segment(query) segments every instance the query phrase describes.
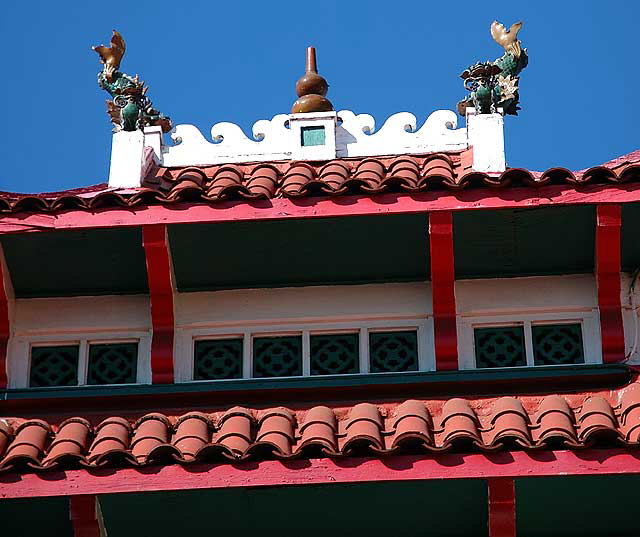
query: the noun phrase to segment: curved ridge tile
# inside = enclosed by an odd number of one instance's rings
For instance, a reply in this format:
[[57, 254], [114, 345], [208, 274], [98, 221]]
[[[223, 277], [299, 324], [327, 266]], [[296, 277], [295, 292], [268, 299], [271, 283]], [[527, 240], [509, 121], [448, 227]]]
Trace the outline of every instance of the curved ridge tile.
[[35, 196], [25, 196], [15, 201], [12, 205], [12, 210], [15, 212], [48, 212], [50, 209], [50, 207], [46, 200]]
[[438, 180], [447, 183], [456, 184], [455, 176], [452, 163], [450, 159], [445, 155], [439, 154], [427, 159], [426, 159], [422, 167], [421, 175], [424, 179], [425, 184]]
[[342, 451], [349, 451], [359, 445], [364, 445], [382, 450], [384, 446], [382, 439], [382, 434], [383, 424], [381, 415], [377, 406], [370, 403], [360, 403], [350, 409], [347, 419], [344, 423], [344, 441], [342, 447]]
[[294, 162], [285, 173], [279, 191], [282, 195], [289, 196], [297, 196], [302, 194], [306, 185], [316, 179], [315, 171], [313, 167], [308, 164], [301, 162]]
[[578, 440], [585, 443], [590, 443], [597, 437], [608, 436], [619, 437], [619, 433], [617, 421], [613, 409], [605, 398], [598, 396], [594, 396], [587, 399], [584, 403], [580, 412], [577, 417], [578, 436]]
[[455, 398], [447, 401], [443, 404], [440, 425], [440, 432], [437, 436], [439, 439], [438, 446], [447, 446], [458, 440], [471, 440], [475, 442], [480, 442], [480, 436], [478, 430], [478, 420], [476, 415], [467, 401], [459, 398]]
[[388, 445], [389, 449], [395, 449], [411, 443], [420, 442], [425, 446], [432, 447], [434, 443], [432, 421], [431, 416], [425, 404], [420, 401], [414, 400], [408, 400], [397, 407], [390, 421], [393, 432]]
[[218, 424], [218, 432], [214, 437], [213, 442], [222, 446], [235, 456], [239, 456], [245, 453], [252, 443], [252, 427], [254, 419], [249, 410], [241, 407], [234, 407], [223, 414]]
[[212, 426], [209, 416], [200, 412], [192, 412], [182, 416], [176, 421], [175, 432], [172, 442], [173, 446], [178, 450], [183, 460], [188, 461], [195, 460], [200, 450], [210, 442], [210, 430]]
[[485, 439], [484, 443], [490, 446], [494, 446], [499, 443], [510, 440], [522, 446], [529, 447], [532, 443], [528, 423], [528, 415], [520, 401], [513, 397], [502, 397], [493, 404], [490, 421], [491, 429], [483, 435]]
[[13, 441], [9, 446], [1, 466], [15, 465], [23, 463], [29, 466], [36, 467], [40, 467], [40, 461], [44, 455], [47, 442], [52, 433], [50, 425], [46, 421], [34, 419], [21, 423], [16, 429]]
[[574, 423], [573, 413], [565, 399], [557, 395], [552, 395], [544, 397], [533, 420], [534, 428], [533, 433], [534, 441], [537, 444], [554, 440], [560, 440], [571, 445], [575, 444], [576, 438]]
[[292, 446], [294, 439], [294, 430], [295, 416], [286, 408], [280, 407], [265, 411], [258, 421], [258, 429], [255, 441], [248, 450], [253, 451], [263, 446], [268, 446], [272, 448], [277, 455], [284, 456], [289, 456], [292, 451]]
[[276, 192], [279, 176], [278, 170], [272, 166], [266, 165], [256, 166], [251, 173], [246, 185], [247, 190], [252, 197], [267, 198], [272, 198]]
[[353, 173], [352, 178], [359, 181], [364, 185], [363, 189], [371, 191], [378, 189], [383, 180], [386, 175], [386, 171], [384, 166], [380, 161], [373, 159], [363, 159], [357, 166]]
[[333, 192], [340, 192], [343, 186], [344, 186], [350, 175], [350, 169], [344, 163], [332, 161], [321, 167], [318, 173], [319, 179]]
[[139, 463], [145, 462], [162, 447], [173, 448], [170, 443], [171, 431], [172, 427], [170, 422], [167, 417], [162, 414], [156, 413], [152, 413], [144, 416], [136, 422], [130, 448], [132, 454]]
[[217, 169], [207, 187], [207, 197], [217, 200], [226, 198], [241, 190], [246, 190], [243, 184], [244, 174], [239, 167], [232, 165], [225, 165]]
[[92, 428], [90, 424], [86, 419], [76, 417], [68, 419], [61, 423], [55, 436], [51, 444], [47, 455], [41, 463], [45, 467], [53, 465], [64, 460], [78, 461], [83, 460], [86, 452], [88, 439]]
[[308, 447], [313, 446], [318, 446], [334, 453], [337, 452], [337, 438], [336, 436], [338, 428], [337, 420], [333, 410], [325, 406], [316, 406], [307, 411], [298, 432], [300, 438], [300, 442], [296, 447], [296, 453]]
[[104, 420], [97, 426], [94, 440], [89, 449], [89, 455], [88, 459], [90, 463], [94, 463], [98, 465], [102, 465], [113, 459], [126, 459], [131, 461], [135, 461], [128, 452], [129, 442], [129, 438], [132, 431], [131, 425], [126, 419], [118, 417], [112, 417]]

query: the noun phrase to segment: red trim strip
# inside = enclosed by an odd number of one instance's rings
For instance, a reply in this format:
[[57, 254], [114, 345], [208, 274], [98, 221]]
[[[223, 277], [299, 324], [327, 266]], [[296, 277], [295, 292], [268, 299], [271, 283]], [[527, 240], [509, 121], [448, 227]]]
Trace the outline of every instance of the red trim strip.
[[86, 229], [93, 228], [140, 226], [162, 222], [166, 224], [185, 223], [329, 217], [384, 214], [423, 213], [433, 211], [447, 211], [585, 204], [605, 203], [620, 203], [640, 201], [640, 183], [630, 183], [615, 185], [580, 185], [578, 192], [575, 187], [564, 185], [554, 185], [539, 187], [519, 187], [500, 189], [472, 189], [453, 192], [433, 191], [411, 194], [398, 194], [390, 193], [368, 196], [342, 196], [334, 198], [314, 198], [253, 200], [218, 202], [213, 205], [202, 203], [187, 203], [126, 208], [121, 207], [86, 210], [68, 210], [54, 213], [18, 214], [5, 214], [0, 219], [0, 234], [80, 228]]
[[[6, 388], [8, 385], [7, 362], [7, 352], [10, 333], [9, 300], [6, 287], [8, 283], [5, 280], [8, 276], [3, 269], [3, 260], [0, 258], [0, 388]], [[0, 257], [3, 255], [0, 250]]]
[[171, 261], [169, 251], [166, 226], [162, 224], [143, 226], [143, 242], [146, 260], [150, 296], [153, 331], [151, 354], [152, 384], [173, 383], [174, 379], [173, 364], [174, 322], [173, 286], [171, 274]]
[[515, 483], [513, 478], [490, 478], [488, 482], [489, 510], [489, 537], [516, 537], [516, 520], [515, 497]]
[[596, 271], [601, 330], [602, 353], [603, 363], [613, 363], [623, 361], [625, 354], [624, 330], [622, 315], [620, 274], [621, 266], [621, 206], [617, 204], [597, 206], [596, 259]]
[[433, 313], [434, 319], [434, 337], [436, 364], [436, 370], [458, 370], [457, 332], [456, 321], [455, 281], [452, 212], [430, 212], [429, 219], [430, 252]]
[[72, 522], [74, 533], [74, 537], [101, 537], [101, 531], [99, 519], [97, 499], [95, 495], [78, 495], [69, 497], [70, 517]]
[[485, 479], [497, 477], [540, 477], [544, 476], [640, 474], [640, 460], [637, 451], [621, 449], [595, 450], [528, 452], [519, 451], [490, 454], [446, 454], [429, 457], [419, 456], [388, 456], [383, 459], [365, 458], [293, 460], [212, 464], [174, 465], [156, 467], [91, 470], [84, 469], [21, 474], [9, 473], [0, 475], [0, 498], [38, 497], [85, 494], [103, 494], [148, 491], [203, 489], [236, 487], [277, 486], [388, 481], [445, 479]]

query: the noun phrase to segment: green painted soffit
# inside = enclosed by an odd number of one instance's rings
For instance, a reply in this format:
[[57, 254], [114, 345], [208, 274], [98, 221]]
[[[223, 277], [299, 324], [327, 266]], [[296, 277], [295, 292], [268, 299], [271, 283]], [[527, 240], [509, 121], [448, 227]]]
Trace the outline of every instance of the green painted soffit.
[[74, 531], [69, 516], [69, 497], [61, 497], [16, 499], [0, 499], [0, 521], [1, 526], [0, 535], [8, 537], [74, 537]]
[[640, 203], [622, 204], [621, 258], [623, 271], [633, 272], [640, 267]]
[[637, 506], [637, 492], [640, 486], [640, 476], [634, 475], [584, 476], [516, 479], [516, 496], [517, 536], [523, 537], [640, 537], [640, 518]]
[[588, 205], [578, 206], [455, 212], [453, 216], [454, 236], [455, 270], [457, 279], [566, 274], [573, 273], [592, 273], [594, 269], [595, 235], [595, 207]]
[[148, 293], [145, 259], [140, 228], [114, 228], [79, 231], [63, 231], [5, 235], [0, 238], [5, 254], [17, 298]]
[[[310, 485], [306, 486], [199, 490], [101, 496], [101, 508], [109, 537], [184, 535], [194, 536], [217, 535], [280, 537], [287, 534], [309, 537], [345, 536], [390, 537], [412, 537], [426, 535], [442, 537], [487, 537], [487, 502], [486, 483], [480, 480], [440, 480], [436, 481], [389, 482], [354, 484]], [[299, 472], [308, 472], [304, 467]], [[251, 479], [250, 470], [246, 478]]]
[[177, 285], [179, 291], [193, 291], [255, 287], [272, 287], [405, 281], [423, 281], [429, 278], [428, 222], [426, 214], [410, 214], [318, 219], [178, 225], [170, 226], [169, 234]]

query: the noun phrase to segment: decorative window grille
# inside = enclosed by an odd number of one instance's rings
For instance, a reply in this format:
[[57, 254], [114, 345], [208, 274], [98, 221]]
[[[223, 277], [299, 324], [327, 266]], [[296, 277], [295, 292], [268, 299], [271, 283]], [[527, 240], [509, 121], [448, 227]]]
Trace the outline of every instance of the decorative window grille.
[[534, 359], [536, 365], [552, 365], [584, 363], [584, 355], [581, 324], [546, 324], [544, 325], [532, 325], [532, 332]]
[[373, 332], [369, 336], [370, 369], [372, 373], [387, 372], [393, 372], [414, 371], [418, 370], [418, 350], [417, 335], [415, 331], [404, 331], [400, 332]]
[[345, 321], [317, 323], [259, 326], [250, 331], [238, 326], [209, 329], [201, 327], [177, 332], [176, 353], [191, 356], [190, 360], [176, 361], [176, 382], [265, 378], [274, 378], [394, 373], [435, 370], [435, 362], [430, 336], [432, 332], [431, 319], [417, 319], [403, 326], [391, 321], [375, 319], [362, 321], [357, 324]]
[[73, 386], [78, 384], [79, 345], [59, 345], [57, 346], [39, 346], [31, 348], [31, 365], [29, 387]]
[[359, 334], [327, 334], [325, 335], [314, 335], [310, 336], [310, 371], [312, 375], [351, 374], [359, 372]]
[[[576, 322], [555, 323], [526, 321], [517, 325], [486, 327], [474, 327], [473, 332], [475, 366], [480, 368], [531, 366], [536, 365], [560, 365], [584, 363], [587, 361], [584, 350], [583, 337], [584, 323], [591, 321], [585, 319], [582, 323]], [[595, 363], [594, 356], [590, 356], [590, 362]]]
[[194, 380], [212, 380], [242, 378], [243, 352], [243, 340], [240, 338], [232, 339], [202, 340], [195, 341], [194, 350]]
[[253, 356], [254, 374], [255, 377], [276, 377], [297, 376], [302, 375], [302, 338], [299, 336], [264, 337], [254, 338], [254, 352]]
[[30, 362], [28, 374], [30, 387], [43, 387], [89, 385], [103, 385], [136, 383], [138, 374], [138, 342], [126, 341], [90, 343], [85, 340], [71, 344], [36, 344], [31, 346], [30, 357]]
[[527, 366], [526, 360], [524, 330], [523, 326], [506, 326], [504, 327], [477, 328], [474, 330], [476, 365], [480, 368], [504, 367]]
[[127, 343], [115, 343], [93, 344], [89, 346], [89, 354], [87, 380], [87, 384], [93, 385], [112, 384], [120, 384], [135, 383], [136, 381], [138, 354], [138, 342], [129, 342]]

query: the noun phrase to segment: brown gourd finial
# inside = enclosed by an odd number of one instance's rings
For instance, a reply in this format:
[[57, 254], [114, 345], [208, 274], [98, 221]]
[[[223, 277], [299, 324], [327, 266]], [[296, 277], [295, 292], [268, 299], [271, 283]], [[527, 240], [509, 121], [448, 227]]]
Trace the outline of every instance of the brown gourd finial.
[[306, 62], [306, 73], [296, 82], [296, 92], [299, 98], [294, 104], [291, 111], [293, 113], [320, 112], [333, 111], [333, 105], [325, 96], [328, 90], [328, 84], [324, 78], [317, 73], [317, 67], [316, 52], [313, 46], [307, 47]]

